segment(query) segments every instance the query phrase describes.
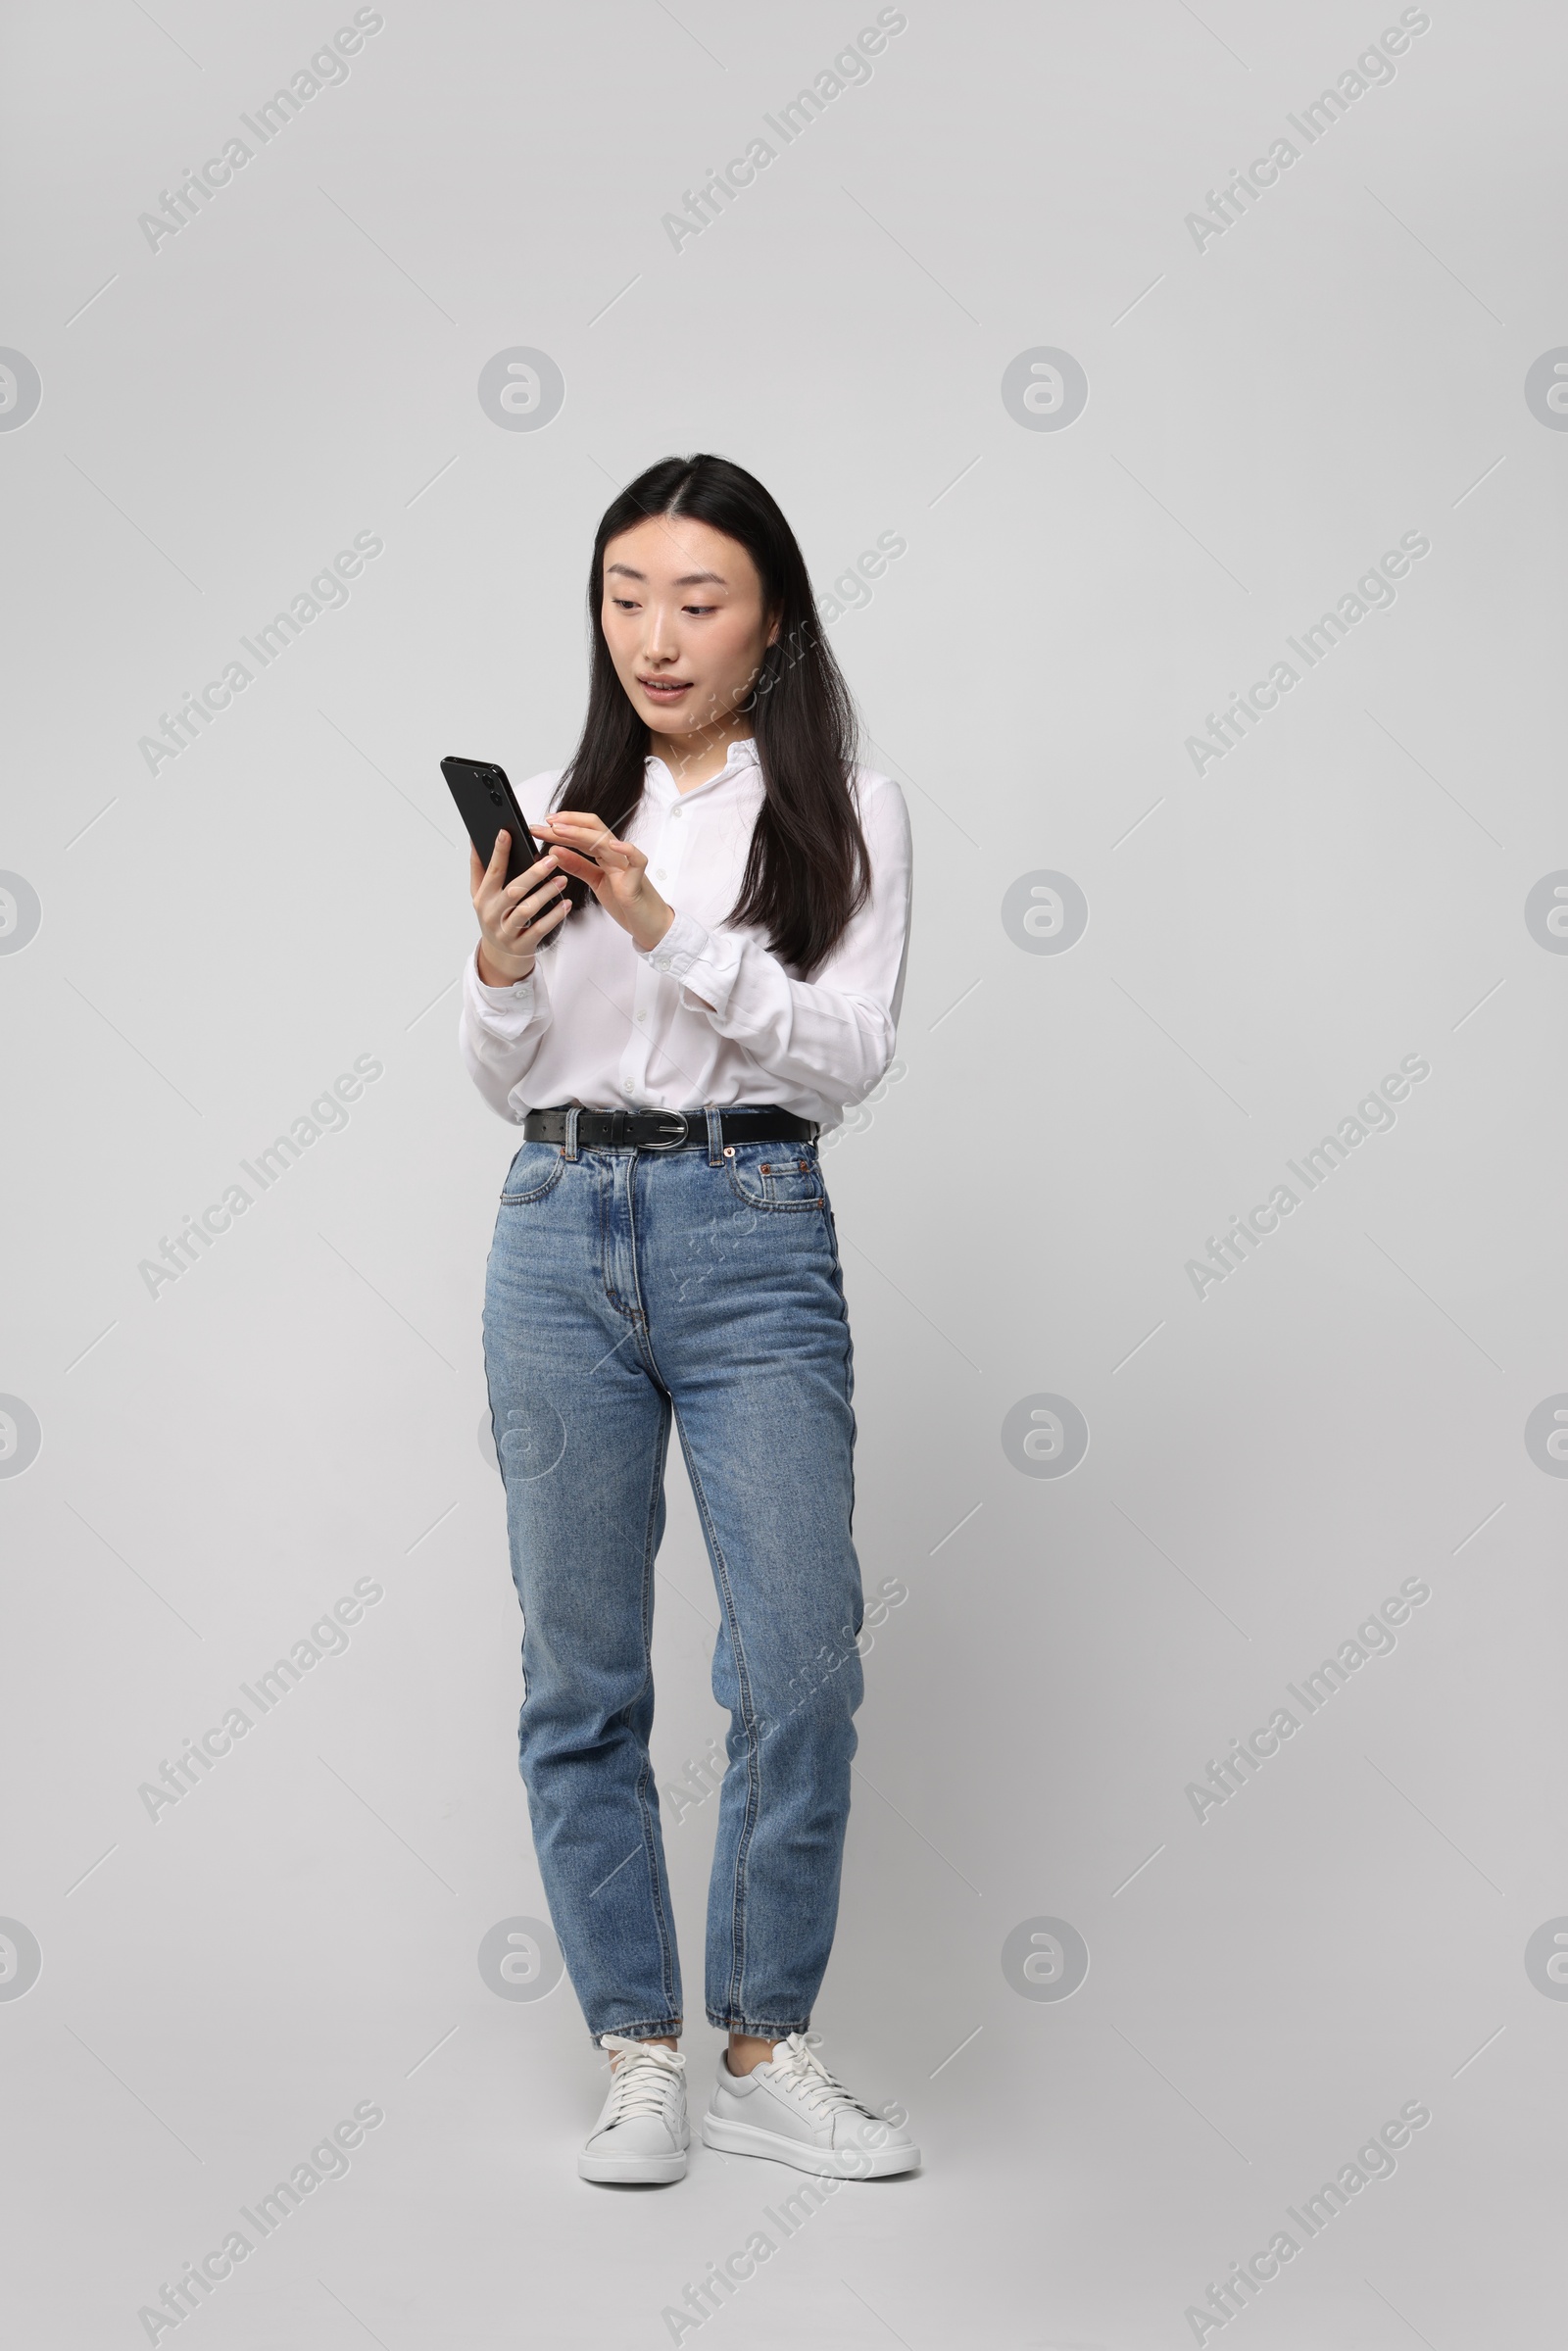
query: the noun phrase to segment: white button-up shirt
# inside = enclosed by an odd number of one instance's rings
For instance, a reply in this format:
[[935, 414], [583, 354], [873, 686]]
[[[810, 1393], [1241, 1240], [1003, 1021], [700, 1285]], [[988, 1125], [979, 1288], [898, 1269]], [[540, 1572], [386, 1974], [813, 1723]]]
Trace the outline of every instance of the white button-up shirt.
[[[809, 982], [797, 978], [753, 926], [729, 926], [764, 788], [753, 740], [735, 743], [721, 773], [682, 795], [662, 759], [649, 757], [642, 801], [620, 836], [646, 854], [653, 883], [676, 912], [671, 928], [647, 954], [592, 901], [568, 916], [526, 979], [498, 989], [480, 982], [475, 949], [465, 969], [458, 1040], [468, 1074], [499, 1115], [518, 1124], [533, 1105], [691, 1109], [775, 1103], [829, 1128], [876, 1084], [892, 1058], [906, 965], [912, 846], [906, 803], [894, 779], [859, 769], [854, 787], [871, 863], [871, 896]], [[560, 770], [533, 777], [517, 794], [524, 814], [545, 815]]]

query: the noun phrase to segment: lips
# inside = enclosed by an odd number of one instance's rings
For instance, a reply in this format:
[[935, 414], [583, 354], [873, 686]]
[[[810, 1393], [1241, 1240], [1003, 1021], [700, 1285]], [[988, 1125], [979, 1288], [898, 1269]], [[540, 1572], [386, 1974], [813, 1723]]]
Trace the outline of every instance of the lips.
[[673, 681], [664, 679], [639, 678], [638, 682], [642, 689], [653, 698], [664, 701], [672, 701], [689, 690], [691, 681]]

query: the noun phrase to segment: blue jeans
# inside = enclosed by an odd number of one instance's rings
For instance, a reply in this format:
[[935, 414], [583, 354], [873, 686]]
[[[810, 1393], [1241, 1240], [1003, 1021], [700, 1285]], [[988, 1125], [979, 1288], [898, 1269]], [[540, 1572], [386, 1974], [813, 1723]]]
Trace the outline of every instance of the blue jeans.
[[861, 1683], [861, 1583], [853, 1540], [853, 1354], [833, 1220], [814, 1144], [722, 1144], [717, 1112], [708, 1113], [706, 1142], [673, 1150], [577, 1150], [575, 1117], [564, 1147], [525, 1142], [507, 1175], [487, 1275], [484, 1333], [491, 1414], [505, 1482], [513, 1573], [524, 1618], [519, 1759], [550, 1914], [590, 2031], [645, 2037], [681, 2029], [681, 1981], [649, 1742], [655, 1705], [650, 1657], [656, 1557], [665, 1523], [663, 1472], [672, 1418], [679, 1435], [721, 1609], [711, 1688], [730, 1715], [708, 1914], [706, 2010], [713, 2026], [771, 2038], [806, 2030], [832, 1945]]

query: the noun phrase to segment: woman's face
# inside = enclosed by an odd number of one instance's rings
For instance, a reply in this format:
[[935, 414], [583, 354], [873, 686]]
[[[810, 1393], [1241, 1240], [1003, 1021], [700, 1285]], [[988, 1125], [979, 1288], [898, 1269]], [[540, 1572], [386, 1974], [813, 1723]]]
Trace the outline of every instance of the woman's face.
[[678, 514], [647, 518], [610, 541], [605, 551], [602, 624], [617, 676], [633, 707], [655, 735], [686, 738], [726, 722], [750, 694], [765, 650], [778, 637], [778, 619], [764, 611], [761, 584], [753, 560], [740, 543], [705, 523]]

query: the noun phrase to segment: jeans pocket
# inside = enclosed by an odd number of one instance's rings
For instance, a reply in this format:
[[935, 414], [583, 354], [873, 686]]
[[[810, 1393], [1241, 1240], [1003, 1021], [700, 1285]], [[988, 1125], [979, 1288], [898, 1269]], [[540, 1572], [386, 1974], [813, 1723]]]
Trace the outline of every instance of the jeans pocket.
[[521, 1204], [537, 1200], [549, 1193], [562, 1178], [566, 1161], [559, 1146], [526, 1141], [514, 1155], [500, 1197], [501, 1205]]
[[731, 1189], [750, 1209], [806, 1210], [822, 1207], [825, 1199], [816, 1145], [777, 1141], [738, 1146], [724, 1159]]

